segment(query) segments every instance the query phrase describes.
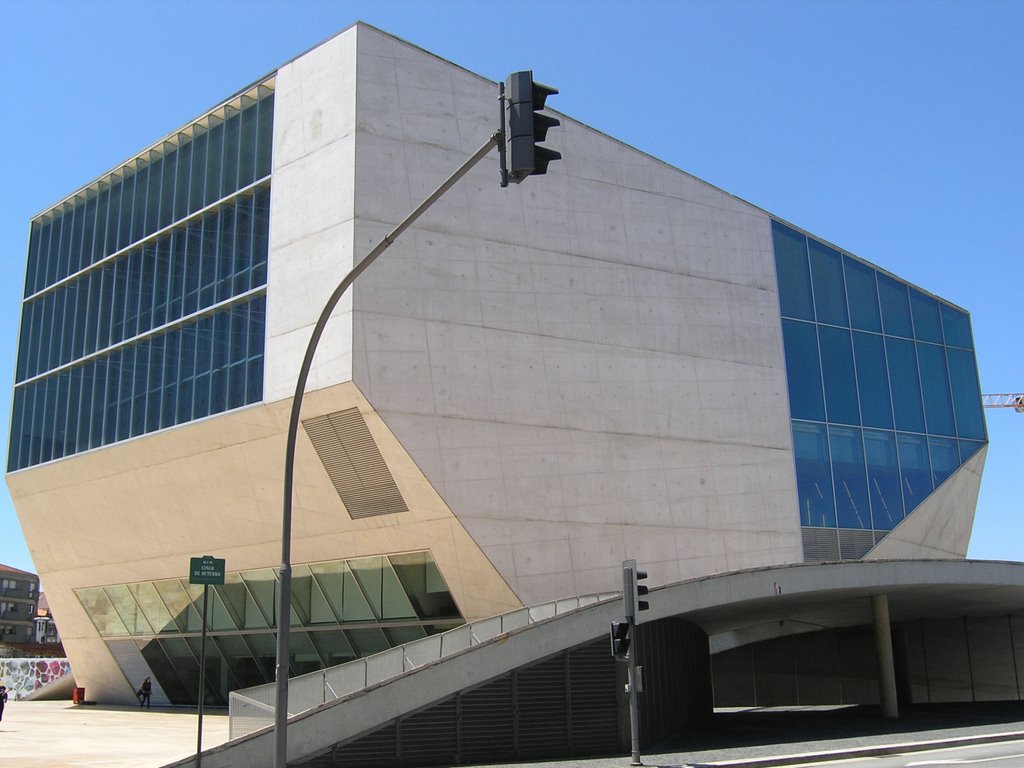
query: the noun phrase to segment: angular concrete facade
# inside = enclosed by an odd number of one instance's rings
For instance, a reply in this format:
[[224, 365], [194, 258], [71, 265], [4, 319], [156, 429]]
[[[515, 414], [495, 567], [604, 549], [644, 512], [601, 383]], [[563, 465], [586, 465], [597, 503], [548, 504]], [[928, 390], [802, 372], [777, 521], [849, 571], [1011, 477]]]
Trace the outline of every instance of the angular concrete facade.
[[[361, 277], [333, 315], [313, 364], [302, 419], [356, 412], [383, 464], [360, 469], [360, 456], [347, 457], [365, 483], [393, 481], [405, 510], [355, 515], [306, 429], [299, 431], [292, 562], [303, 563], [428, 551], [465, 620], [561, 597], [620, 589], [620, 561], [632, 557], [647, 566], [654, 586], [740, 569], [800, 562], [804, 560], [771, 219], [767, 213], [563, 115], [553, 137], [565, 157], [544, 177], [501, 190], [494, 160], [478, 165]], [[281, 480], [287, 415], [299, 363], [321, 307], [352, 265], [495, 130], [495, 84], [368, 26], [356, 25], [282, 67], [267, 84], [275, 93], [263, 396], [255, 404], [9, 473], [7, 481], [79, 683], [98, 701], [131, 701], [136, 666], [115, 657], [74, 590], [185, 577], [190, 557], [211, 553], [226, 559], [229, 572], [274, 568], [280, 561]], [[965, 556], [984, 452], [952, 476], [876, 550], [876, 556]]]

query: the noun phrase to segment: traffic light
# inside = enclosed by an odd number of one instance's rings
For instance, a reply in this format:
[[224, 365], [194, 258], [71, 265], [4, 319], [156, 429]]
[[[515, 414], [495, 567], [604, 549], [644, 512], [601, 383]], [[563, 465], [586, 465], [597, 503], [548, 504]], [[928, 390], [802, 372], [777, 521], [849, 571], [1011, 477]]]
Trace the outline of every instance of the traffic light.
[[649, 590], [647, 586], [638, 582], [648, 579], [648, 572], [637, 569], [636, 560], [625, 560], [623, 564], [623, 594], [626, 619], [635, 622], [637, 613], [649, 609], [649, 604], [647, 600], [641, 600], [640, 597], [648, 594]]
[[627, 658], [630, 644], [630, 623], [626, 620], [622, 621], [612, 621], [610, 627], [611, 649], [612, 655], [616, 658]]
[[558, 89], [534, 82], [531, 70], [512, 73], [506, 81], [506, 95], [508, 107], [508, 121], [506, 135], [507, 179], [518, 184], [528, 176], [545, 174], [549, 163], [561, 158], [561, 154], [554, 150], [537, 145], [545, 140], [548, 128], [560, 125], [560, 120], [542, 113], [547, 95], [558, 94]]
[[649, 602], [638, 598], [648, 595], [649, 590], [647, 586], [638, 582], [646, 579], [648, 575], [646, 571], [639, 570], [635, 570], [634, 580], [635, 588], [635, 594], [634, 598], [636, 603], [636, 611], [645, 611], [649, 609]]

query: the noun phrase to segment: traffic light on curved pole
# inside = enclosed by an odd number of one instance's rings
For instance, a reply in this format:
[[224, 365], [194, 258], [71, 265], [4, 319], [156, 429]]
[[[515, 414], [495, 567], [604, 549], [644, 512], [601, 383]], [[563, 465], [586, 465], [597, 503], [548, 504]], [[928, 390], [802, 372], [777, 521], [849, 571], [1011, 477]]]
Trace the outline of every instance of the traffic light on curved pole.
[[561, 124], [559, 120], [542, 112], [547, 96], [558, 93], [557, 88], [534, 82], [531, 70], [512, 73], [506, 81], [507, 116], [508, 120], [506, 133], [507, 175], [509, 181], [519, 183], [528, 176], [545, 174], [550, 162], [561, 158], [560, 152], [538, 145], [545, 140], [548, 129]]

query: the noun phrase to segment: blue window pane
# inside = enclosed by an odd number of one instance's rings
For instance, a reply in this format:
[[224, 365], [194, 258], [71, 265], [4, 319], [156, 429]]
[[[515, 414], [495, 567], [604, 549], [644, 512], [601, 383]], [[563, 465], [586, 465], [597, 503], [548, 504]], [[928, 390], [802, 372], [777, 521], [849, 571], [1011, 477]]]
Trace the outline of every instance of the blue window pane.
[[947, 348], [946, 351], [957, 431], [958, 437], [985, 440], [986, 434], [975, 358], [973, 353], [965, 350]]
[[199, 133], [197, 128], [197, 132], [191, 144], [192, 168], [188, 208], [190, 213], [198, 210], [203, 206], [204, 184], [207, 159], [207, 152], [208, 136], [206, 132]]
[[208, 143], [205, 188], [205, 204], [211, 204], [221, 196], [221, 170], [223, 155], [224, 123], [215, 117], [211, 117], [211, 123], [218, 121], [211, 126], [208, 136]]
[[915, 333], [915, 337], [919, 340], [942, 344], [942, 329], [939, 314], [939, 308], [937, 300], [927, 296], [915, 289], [911, 288], [909, 294]]
[[772, 229], [779, 288], [781, 315], [788, 317], [809, 320], [814, 320], [814, 315], [806, 241], [804, 236], [773, 220]]
[[885, 343], [888, 362], [895, 424], [897, 429], [919, 432], [925, 432], [924, 415], [918, 373], [917, 361], [913, 343], [902, 339], [886, 338]]
[[900, 478], [895, 436], [893, 432], [886, 432], [871, 430], [864, 430], [863, 435], [873, 527], [878, 530], [892, 530], [904, 517]]
[[927, 431], [932, 434], [955, 436], [955, 431], [948, 373], [946, 366], [946, 358], [942, 347], [921, 342], [917, 348], [925, 410]]
[[851, 327], [859, 329], [878, 332], [882, 331], [875, 269], [845, 255], [843, 261]]
[[108, 444], [117, 440], [118, 404], [120, 396], [121, 362], [121, 352], [116, 352], [107, 358], [107, 388], [105, 401], [103, 425], [103, 442]]
[[246, 403], [258, 402], [262, 397], [264, 351], [265, 339], [265, 297], [258, 297], [249, 303], [249, 319], [248, 368], [246, 376]]
[[818, 350], [816, 328], [813, 324], [783, 319], [783, 330], [790, 403], [792, 418], [824, 421], [825, 415]]
[[26, 388], [15, 388], [11, 420], [11, 431], [8, 456], [8, 471], [12, 471], [20, 467], [20, 455], [24, 430], [23, 422]]
[[970, 320], [968, 315], [945, 304], [940, 304], [940, 313], [945, 343], [950, 346], [960, 347], [966, 349], [973, 349], [973, 345]]
[[925, 436], [902, 433], [897, 433], [897, 440], [901, 479], [906, 513], [912, 512], [933, 490], [927, 442]]
[[79, 369], [81, 376], [79, 415], [77, 430], [77, 451], [89, 450], [90, 446], [93, 412], [93, 394], [95, 383], [95, 363], [91, 361]]
[[830, 422], [860, 425], [857, 388], [853, 357], [850, 330], [823, 326], [819, 326], [819, 331], [821, 362], [827, 417]]
[[160, 411], [162, 403], [162, 383], [164, 367], [165, 335], [152, 338], [149, 344], [150, 352], [146, 383], [147, 390], [146, 413], [144, 423], [144, 430], [147, 434], [160, 428]]
[[825, 425], [799, 422], [793, 421], [793, 437], [801, 524], [805, 526], [836, 527], [835, 509], [833, 500], [831, 470]]
[[177, 413], [176, 398], [179, 376], [180, 344], [181, 340], [180, 331], [173, 331], [166, 334], [161, 403], [161, 428], [172, 426], [175, 422]]
[[223, 158], [223, 173], [222, 188], [225, 195], [238, 189], [238, 165], [240, 130], [240, 117], [238, 109], [228, 105], [226, 109], [225, 136]]
[[94, 381], [91, 426], [89, 440], [89, 448], [95, 448], [104, 444], [103, 435], [104, 430], [108, 387], [108, 362], [106, 358], [98, 358], [94, 363]]
[[257, 113], [257, 102], [251, 98], [243, 95], [241, 102], [242, 107], [240, 128], [238, 170], [238, 184], [239, 188], [246, 186], [255, 179], [256, 151]]
[[187, 215], [189, 207], [189, 193], [191, 166], [192, 146], [191, 141], [185, 139], [183, 134], [179, 134], [179, 148], [177, 156], [175, 179], [174, 206], [173, 219], [177, 220]]
[[266, 285], [267, 276], [267, 260], [269, 236], [269, 208], [270, 202], [269, 191], [264, 189], [257, 193], [254, 198], [253, 256], [252, 257], [253, 265], [251, 281], [252, 286]]
[[150, 342], [144, 341], [136, 345], [133, 390], [134, 399], [132, 405], [130, 433], [133, 438], [146, 432], [146, 408], [148, 376], [151, 363], [151, 347]]
[[890, 429], [894, 426], [883, 338], [879, 335], [854, 331], [853, 336], [854, 352], [863, 425]]
[[36, 290], [36, 273], [39, 262], [39, 249], [42, 225], [38, 220], [32, 222], [30, 226], [30, 233], [26, 272], [25, 289], [23, 295], [25, 297], [32, 295]]
[[181, 328], [181, 346], [179, 366], [179, 377], [180, 383], [177, 398], [177, 423], [182, 423], [191, 419], [193, 412], [193, 383], [195, 371], [196, 331], [196, 326], [192, 324]]
[[849, 326], [846, 301], [846, 292], [843, 280], [842, 257], [838, 252], [812, 239], [808, 239], [811, 271], [817, 322], [834, 325]]
[[962, 464], [973, 456], [984, 444], [983, 442], [968, 440], [959, 440], [960, 460]]
[[220, 302], [228, 299], [232, 296], [236, 223], [235, 208], [226, 206], [221, 212], [221, 236], [216, 274], [216, 301]]
[[121, 351], [120, 360], [120, 379], [118, 391], [116, 438], [119, 441], [127, 439], [131, 434], [131, 416], [133, 401], [135, 347], [129, 347]]
[[92, 194], [85, 199], [84, 206], [83, 229], [82, 234], [81, 247], [80, 268], [84, 268], [93, 262], [93, 248], [96, 214], [96, 194]]
[[231, 269], [232, 279], [231, 291], [235, 296], [248, 290], [250, 286], [250, 271], [253, 256], [252, 249], [253, 201], [251, 197], [240, 202], [236, 210], [234, 252], [234, 262]]
[[163, 229], [175, 220], [173, 216], [175, 187], [178, 161], [176, 148], [171, 142], [165, 142], [163, 146], [165, 153], [163, 161], [162, 180], [160, 192], [160, 203], [158, 229]]
[[870, 528], [870, 514], [865, 463], [862, 445], [861, 430], [857, 428], [829, 426], [828, 430], [836, 500], [838, 527], [845, 528], [866, 529]]
[[31, 337], [31, 327], [33, 312], [33, 305], [23, 303], [22, 308], [16, 369], [16, 381], [23, 381], [26, 377], [26, 361], [28, 356], [29, 346], [29, 340]]
[[274, 92], [262, 86], [259, 90], [261, 95], [258, 105], [257, 151], [256, 162], [256, 177], [261, 178], [270, 174], [271, 170], [271, 165], [273, 130]]
[[67, 421], [70, 381], [69, 371], [65, 370], [55, 376], [56, 389], [53, 404], [53, 421], [51, 427], [52, 453], [50, 457], [54, 459], [64, 457], [67, 434], [66, 429]]
[[885, 275], [878, 274], [878, 286], [883, 325], [883, 329], [886, 334], [908, 338], [913, 338], [911, 316], [906, 285]]
[[951, 475], [960, 465], [958, 444], [956, 440], [947, 438], [929, 437], [928, 441], [931, 463], [933, 485], [937, 487]]

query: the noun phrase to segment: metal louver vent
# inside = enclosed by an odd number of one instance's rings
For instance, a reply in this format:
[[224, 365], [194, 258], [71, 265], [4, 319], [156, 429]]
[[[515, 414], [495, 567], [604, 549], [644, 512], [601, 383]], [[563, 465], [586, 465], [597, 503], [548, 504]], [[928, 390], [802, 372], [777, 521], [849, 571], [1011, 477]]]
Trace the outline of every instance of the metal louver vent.
[[407, 506], [357, 407], [305, 420], [303, 425], [340, 498], [353, 519], [409, 511]]
[[845, 560], [861, 558], [871, 550], [875, 543], [874, 531], [870, 530], [839, 529], [839, 545], [841, 558]]
[[840, 559], [837, 533], [835, 528], [823, 528], [801, 527], [805, 563], [806, 562], [823, 561], [835, 561]]
[[520, 762], [538, 757], [607, 755], [620, 752], [616, 665], [608, 651], [605, 637], [591, 643], [526, 666], [397, 719], [381, 729], [337, 744], [317, 756], [289, 763], [297, 768], [419, 768], [423, 766]]
[[875, 545], [884, 538], [888, 531], [867, 529], [831, 528], [812, 527], [804, 526], [801, 530], [805, 562], [847, 560], [855, 560], [863, 558]]

